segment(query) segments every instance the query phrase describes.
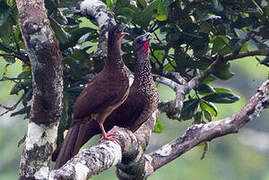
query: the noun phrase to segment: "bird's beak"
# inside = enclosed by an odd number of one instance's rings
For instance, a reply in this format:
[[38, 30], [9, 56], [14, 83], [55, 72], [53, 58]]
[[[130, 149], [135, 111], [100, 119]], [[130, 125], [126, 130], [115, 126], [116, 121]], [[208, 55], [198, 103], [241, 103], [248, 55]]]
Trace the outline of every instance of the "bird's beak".
[[123, 32], [126, 30], [128, 26], [126, 25], [120, 25], [121, 31], [122, 31], [121, 34], [121, 38], [122, 38], [128, 33]]
[[143, 38], [143, 41], [146, 42], [151, 40], [150, 36], [151, 34], [150, 33], [146, 33]]

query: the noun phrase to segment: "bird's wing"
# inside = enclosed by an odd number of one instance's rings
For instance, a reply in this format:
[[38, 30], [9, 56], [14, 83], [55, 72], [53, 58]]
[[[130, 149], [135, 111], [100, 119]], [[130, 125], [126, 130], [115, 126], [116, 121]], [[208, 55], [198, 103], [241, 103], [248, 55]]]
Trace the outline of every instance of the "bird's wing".
[[100, 83], [97, 81], [93, 81], [85, 88], [77, 99], [74, 105], [73, 110], [73, 115], [74, 119], [79, 119], [83, 118], [107, 108], [107, 107], [112, 106], [120, 102], [127, 92], [129, 87], [127, 81], [127, 85], [122, 87], [122, 88], [104, 85], [104, 83]]
[[139, 112], [139, 115], [137, 119], [133, 121], [132, 127], [131, 129], [133, 132], [137, 130], [145, 121], [147, 121], [153, 112], [153, 108], [146, 106], [140, 108], [136, 111]]

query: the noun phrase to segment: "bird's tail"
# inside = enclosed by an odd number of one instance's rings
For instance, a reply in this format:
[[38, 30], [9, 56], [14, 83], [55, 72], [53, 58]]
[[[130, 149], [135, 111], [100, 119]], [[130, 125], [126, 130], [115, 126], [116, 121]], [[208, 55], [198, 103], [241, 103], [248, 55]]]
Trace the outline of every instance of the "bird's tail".
[[65, 163], [78, 153], [80, 149], [90, 138], [99, 133], [98, 126], [95, 128], [96, 125], [95, 121], [90, 121], [90, 124], [89, 122], [83, 123], [76, 123], [72, 126], [69, 129], [67, 134], [60, 148], [56, 150], [53, 154], [52, 160], [56, 160], [55, 169], [57, 169], [64, 165]]

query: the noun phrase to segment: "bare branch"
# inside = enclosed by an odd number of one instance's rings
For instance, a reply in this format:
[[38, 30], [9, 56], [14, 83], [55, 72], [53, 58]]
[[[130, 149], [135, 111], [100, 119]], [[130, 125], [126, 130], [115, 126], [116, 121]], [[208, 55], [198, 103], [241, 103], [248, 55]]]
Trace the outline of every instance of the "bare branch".
[[3, 77], [0, 79], [0, 81], [9, 81], [18, 82], [15, 80], [22, 80], [26, 78], [17, 78], [19, 77], [15, 78]]
[[[257, 91], [250, 99], [241, 111], [237, 113], [230, 117], [226, 118], [222, 120], [212, 122], [205, 124], [194, 125], [188, 129], [184, 135], [180, 137], [165, 145], [159, 149], [145, 156], [145, 164], [150, 165], [154, 171], [165, 165], [197, 145], [203, 142], [210, 141], [218, 137], [233, 133], [237, 133], [245, 124], [254, 118], [260, 115], [260, 114], [264, 109], [269, 108], [269, 79], [262, 84], [262, 85]], [[153, 172], [146, 172], [147, 175], [149, 175]]]
[[17, 102], [13, 105], [9, 107], [10, 106], [7, 106], [0, 104], [0, 108], [6, 109], [6, 111], [0, 114], [0, 117], [11, 111], [15, 110], [19, 104], [23, 99], [25, 96], [25, 94], [23, 94]]
[[259, 56], [257, 55], [264, 56], [269, 56], [269, 48], [265, 49], [263, 49], [252, 51], [243, 52], [236, 55], [232, 54], [233, 53], [225, 55], [223, 59], [225, 61], [238, 60], [236, 59], [252, 56]]

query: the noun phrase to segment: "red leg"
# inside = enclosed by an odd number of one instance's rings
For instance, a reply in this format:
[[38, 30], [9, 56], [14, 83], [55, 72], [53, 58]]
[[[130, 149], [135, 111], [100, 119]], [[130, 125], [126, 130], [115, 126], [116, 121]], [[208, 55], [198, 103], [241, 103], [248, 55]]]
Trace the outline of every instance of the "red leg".
[[114, 138], [110, 136], [112, 136], [116, 133], [112, 131], [111, 131], [107, 133], [105, 131], [102, 123], [99, 123], [100, 129], [101, 127], [102, 135], [102, 136], [100, 140], [106, 139], [105, 140], [115, 141], [119, 144], [120, 144], [119, 140], [118, 140]]

